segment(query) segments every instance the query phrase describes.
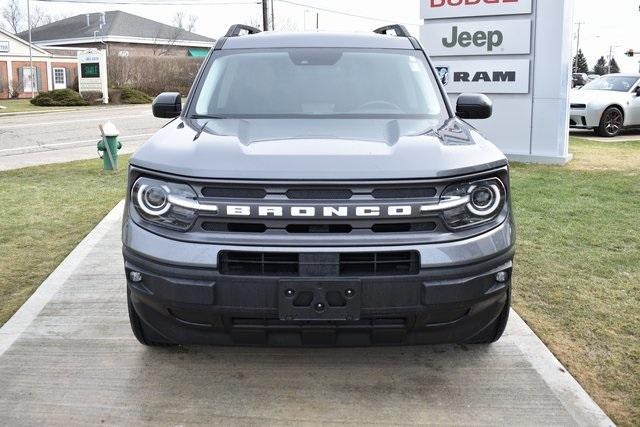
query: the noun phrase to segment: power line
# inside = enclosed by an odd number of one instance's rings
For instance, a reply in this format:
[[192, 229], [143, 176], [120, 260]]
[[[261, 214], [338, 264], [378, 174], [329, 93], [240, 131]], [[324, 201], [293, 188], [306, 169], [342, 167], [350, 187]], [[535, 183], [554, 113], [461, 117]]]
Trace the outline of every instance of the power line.
[[315, 10], [347, 16], [363, 19], [385, 23], [390, 23], [390, 22], [407, 25], [420, 25], [419, 22], [410, 23], [374, 17], [355, 14], [338, 10], [320, 7], [315, 6], [307, 4], [300, 3], [288, 0], [275, 0], [277, 1], [288, 4]]

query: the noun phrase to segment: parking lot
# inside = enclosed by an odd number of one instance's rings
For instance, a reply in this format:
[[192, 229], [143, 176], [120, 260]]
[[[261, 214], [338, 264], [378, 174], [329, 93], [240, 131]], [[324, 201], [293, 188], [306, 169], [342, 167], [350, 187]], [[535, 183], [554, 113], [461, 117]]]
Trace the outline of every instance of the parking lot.
[[89, 108], [79, 110], [34, 114], [22, 114], [7, 116], [0, 115], [0, 170], [5, 170], [47, 163], [56, 163], [87, 158], [97, 157], [96, 143], [100, 138], [98, 125], [109, 120], [113, 122], [120, 132], [123, 148], [122, 153], [131, 153], [167, 121], [162, 119], [157, 119], [152, 116], [150, 104], [138, 106], [120, 106]]

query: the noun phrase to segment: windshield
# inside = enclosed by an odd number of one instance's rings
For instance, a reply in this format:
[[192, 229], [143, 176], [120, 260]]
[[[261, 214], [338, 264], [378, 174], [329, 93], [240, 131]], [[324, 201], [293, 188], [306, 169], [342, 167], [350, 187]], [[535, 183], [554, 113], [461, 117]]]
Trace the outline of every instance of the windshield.
[[190, 113], [227, 118], [248, 118], [252, 119], [271, 118], [294, 119], [303, 118], [368, 119], [403, 119], [422, 120], [429, 119], [439, 122], [448, 116], [439, 91], [424, 56], [419, 51], [403, 50], [315, 48], [292, 48], [288, 49], [221, 51], [216, 59], [207, 68], [204, 81], [196, 95], [195, 105]]
[[604, 76], [594, 80], [583, 87], [583, 90], [602, 90], [613, 91], [626, 92], [632, 89], [637, 81], [638, 81], [638, 77], [612, 76]]

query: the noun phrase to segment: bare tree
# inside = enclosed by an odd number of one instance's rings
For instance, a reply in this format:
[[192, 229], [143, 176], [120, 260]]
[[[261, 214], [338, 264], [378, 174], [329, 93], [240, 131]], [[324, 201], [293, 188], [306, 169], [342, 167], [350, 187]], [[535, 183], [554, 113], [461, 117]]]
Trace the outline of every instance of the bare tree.
[[7, 28], [15, 34], [19, 33], [24, 27], [23, 26], [24, 13], [23, 12], [19, 0], [8, 0], [6, 5], [2, 9], [2, 17]]
[[169, 38], [162, 38], [162, 31], [159, 27], [154, 38], [152, 51], [154, 56], [164, 56], [169, 55], [174, 48], [176, 42], [184, 31], [184, 30], [175, 26], [175, 29]]
[[[27, 17], [28, 15], [21, 5], [20, 0], [8, 0], [6, 4], [2, 9], [1, 12], [3, 20], [2, 27], [6, 28], [14, 33], [18, 33], [28, 28]], [[37, 27], [62, 19], [67, 16], [62, 16], [55, 17], [45, 12], [45, 10], [38, 6], [34, 6], [31, 11], [31, 28]]]
[[35, 6], [31, 12], [31, 28], [34, 28], [54, 22], [56, 20], [52, 16], [48, 14], [39, 6]]
[[184, 12], [180, 11], [175, 13], [173, 20], [174, 26], [178, 28], [188, 32], [192, 32], [195, 28], [196, 23], [199, 18], [195, 15], [185, 16]]

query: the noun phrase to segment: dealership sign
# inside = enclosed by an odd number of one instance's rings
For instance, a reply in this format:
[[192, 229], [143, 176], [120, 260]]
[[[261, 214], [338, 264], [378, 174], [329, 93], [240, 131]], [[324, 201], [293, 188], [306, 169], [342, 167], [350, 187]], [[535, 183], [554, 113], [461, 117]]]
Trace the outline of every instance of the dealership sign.
[[421, 18], [426, 19], [455, 18], [477, 16], [512, 15], [519, 14], [530, 14], [532, 11], [532, 0], [421, 0]]
[[450, 62], [435, 62], [434, 65], [448, 93], [463, 93], [468, 92], [525, 94], [529, 92], [529, 81], [530, 63], [529, 59], [514, 59], [512, 60], [469, 60]]
[[94, 92], [98, 92], [102, 94], [102, 100], [104, 104], [108, 103], [108, 93], [107, 70], [106, 50], [89, 49], [89, 50], [78, 52], [77, 56], [79, 73], [78, 78], [79, 93]]
[[513, 20], [487, 20], [471, 22], [457, 21], [438, 23], [429, 22], [421, 28], [421, 38], [424, 42], [427, 52], [432, 56], [496, 55], [515, 54], [530, 54], [531, 19], [515, 19]]

